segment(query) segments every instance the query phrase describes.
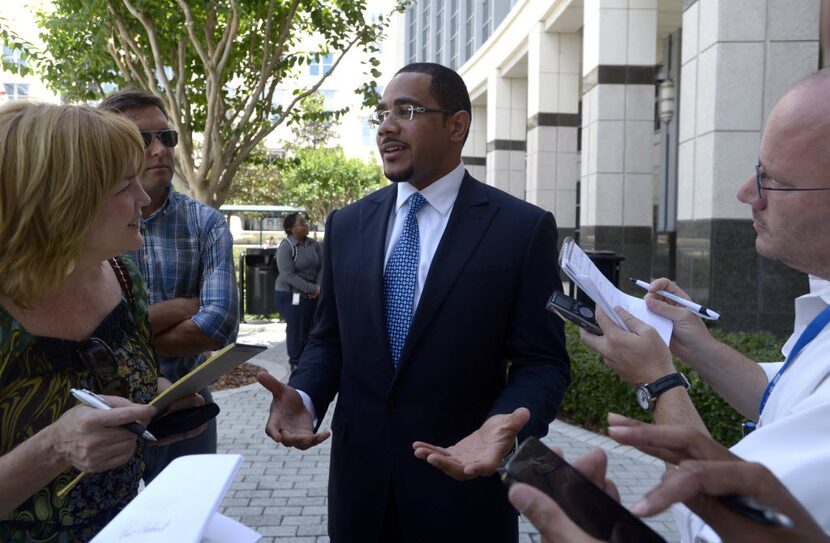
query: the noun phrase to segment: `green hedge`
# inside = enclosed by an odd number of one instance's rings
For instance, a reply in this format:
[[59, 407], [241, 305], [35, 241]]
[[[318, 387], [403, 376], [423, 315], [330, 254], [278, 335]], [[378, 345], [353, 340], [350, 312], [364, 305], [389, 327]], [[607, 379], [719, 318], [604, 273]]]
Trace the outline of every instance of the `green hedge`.
[[[606, 413], [613, 411], [630, 417], [648, 421], [651, 417], [640, 408], [635, 399], [632, 387], [623, 381], [612, 371], [603, 364], [600, 355], [584, 346], [579, 339], [578, 328], [570, 323], [566, 323], [567, 346], [572, 366], [572, 383], [564, 397], [561, 408], [561, 418], [592, 430], [604, 432], [607, 426]], [[675, 364], [688, 378], [692, 386], [690, 393], [693, 402], [713, 437], [725, 445], [730, 446], [740, 439], [740, 423], [745, 419], [721, 399], [709, 386], [704, 383], [695, 371], [675, 358]], [[775, 361], [783, 359], [779, 350], [785, 341], [769, 333], [726, 333], [712, 327], [711, 332], [717, 338], [753, 359], [760, 361]]]

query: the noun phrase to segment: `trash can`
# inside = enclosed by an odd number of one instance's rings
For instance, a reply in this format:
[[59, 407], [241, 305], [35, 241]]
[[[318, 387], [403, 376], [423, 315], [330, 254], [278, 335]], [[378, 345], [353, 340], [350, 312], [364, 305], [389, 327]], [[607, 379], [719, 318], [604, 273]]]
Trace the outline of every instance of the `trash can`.
[[[613, 251], [603, 250], [599, 251], [585, 251], [586, 254], [603, 275], [611, 282], [613, 286], [619, 288], [620, 263], [626, 258], [617, 254]], [[592, 300], [581, 291], [577, 291], [576, 299], [594, 308], [596, 303]]]
[[245, 254], [245, 278], [246, 290], [245, 294], [246, 310], [248, 314], [259, 315], [269, 314], [278, 312], [275, 301], [274, 290], [276, 275], [271, 264], [276, 257], [276, 248], [247, 248]]

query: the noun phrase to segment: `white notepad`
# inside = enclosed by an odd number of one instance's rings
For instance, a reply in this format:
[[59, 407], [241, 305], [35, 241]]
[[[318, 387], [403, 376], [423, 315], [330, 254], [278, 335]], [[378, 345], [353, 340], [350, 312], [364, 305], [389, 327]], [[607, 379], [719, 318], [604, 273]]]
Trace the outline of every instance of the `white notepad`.
[[226, 517], [216, 517], [215, 511], [231, 484], [242, 462], [242, 456], [237, 454], [205, 454], [179, 457], [172, 462], [93, 539], [91, 543], [199, 543], [204, 540], [219, 543], [241, 543], [258, 540], [259, 536], [256, 532]]
[[655, 328], [664, 341], [668, 346], [673, 328], [673, 321], [649, 311], [643, 299], [623, 293], [617, 288], [604, 276], [581, 248], [570, 237], [566, 237], [563, 242], [559, 260], [560, 267], [576, 286], [597, 304], [596, 305], [618, 326], [626, 331], [630, 331], [614, 310], [614, 307], [620, 306], [631, 314]]

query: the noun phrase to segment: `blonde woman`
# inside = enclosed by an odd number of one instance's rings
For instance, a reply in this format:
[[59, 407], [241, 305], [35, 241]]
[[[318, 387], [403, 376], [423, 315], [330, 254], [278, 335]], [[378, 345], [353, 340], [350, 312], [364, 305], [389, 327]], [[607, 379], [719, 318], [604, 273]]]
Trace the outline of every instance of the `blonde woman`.
[[[136, 494], [141, 475], [143, 442], [119, 425], [135, 421], [147, 423], [156, 410], [146, 404], [166, 382], [159, 381], [156, 356], [151, 347], [145, 288], [133, 264], [117, 256], [142, 244], [140, 228], [141, 207], [150, 201], [137, 180], [145, 162], [142, 140], [132, 122], [88, 107], [9, 102], [0, 109], [0, 370], [0, 541], [88, 541]], [[105, 412], [76, 404], [69, 388], [86, 388], [102, 394], [115, 408]], [[81, 470], [90, 473], [62, 498], [57, 495]], [[202, 398], [192, 397], [182, 401], [177, 408], [200, 404]]]

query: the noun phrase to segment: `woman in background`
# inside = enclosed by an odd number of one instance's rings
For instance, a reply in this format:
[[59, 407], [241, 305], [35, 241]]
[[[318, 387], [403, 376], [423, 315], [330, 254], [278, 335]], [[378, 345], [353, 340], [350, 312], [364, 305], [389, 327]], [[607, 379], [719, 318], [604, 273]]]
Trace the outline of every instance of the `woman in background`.
[[276, 254], [278, 274], [275, 284], [277, 306], [287, 325], [287, 349], [291, 371], [295, 370], [310, 333], [319, 292], [320, 273], [322, 264], [321, 249], [316, 241], [308, 237], [309, 228], [305, 217], [300, 213], [293, 213], [285, 217], [284, 225], [287, 237], [279, 246]]
[[[157, 410], [146, 405], [168, 381], [159, 379], [157, 359], [151, 345], [146, 289], [134, 264], [117, 256], [141, 245], [141, 208], [151, 201], [138, 182], [145, 163], [142, 139], [130, 120], [84, 106], [64, 106], [13, 101], [0, 108], [0, 358], [0, 542], [61, 542], [88, 541], [136, 495], [142, 474], [144, 442], [120, 425], [137, 420], [145, 425]], [[77, 405], [69, 389], [84, 388], [102, 395], [114, 408], [107, 412]], [[89, 474], [63, 496], [57, 495], [81, 470]], [[177, 403], [173, 410], [203, 403], [202, 397], [192, 396]]]

